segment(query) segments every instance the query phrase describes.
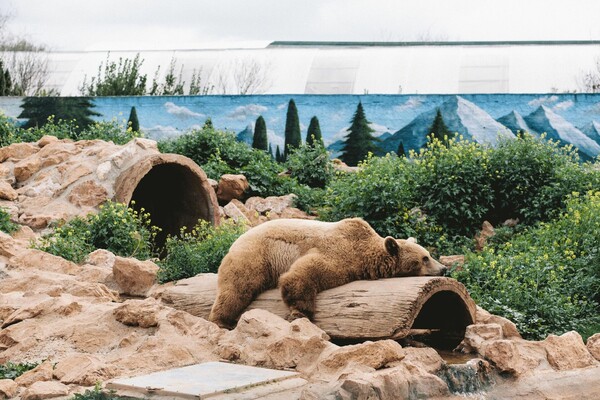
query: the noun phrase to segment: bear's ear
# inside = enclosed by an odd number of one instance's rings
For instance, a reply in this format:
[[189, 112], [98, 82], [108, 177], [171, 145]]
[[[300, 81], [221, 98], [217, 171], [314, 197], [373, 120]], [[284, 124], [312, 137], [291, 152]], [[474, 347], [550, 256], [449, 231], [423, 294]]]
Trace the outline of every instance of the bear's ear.
[[389, 236], [387, 237], [386, 237], [384, 241], [385, 247], [387, 251], [390, 255], [395, 256], [400, 252], [400, 248], [397, 242], [393, 237]]
[[405, 241], [417, 244], [418, 243], [417, 239], [413, 237], [410, 237]]

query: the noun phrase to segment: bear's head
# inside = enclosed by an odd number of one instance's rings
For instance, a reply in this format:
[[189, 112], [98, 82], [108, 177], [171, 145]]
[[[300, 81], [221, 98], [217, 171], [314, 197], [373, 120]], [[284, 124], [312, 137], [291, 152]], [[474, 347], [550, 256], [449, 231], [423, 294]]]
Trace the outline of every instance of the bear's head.
[[386, 237], [384, 241], [385, 247], [390, 256], [394, 258], [396, 267], [395, 276], [441, 276], [446, 273], [447, 267], [435, 260], [426, 249], [419, 245], [413, 237], [405, 240], [401, 239], [396, 239], [392, 237]]

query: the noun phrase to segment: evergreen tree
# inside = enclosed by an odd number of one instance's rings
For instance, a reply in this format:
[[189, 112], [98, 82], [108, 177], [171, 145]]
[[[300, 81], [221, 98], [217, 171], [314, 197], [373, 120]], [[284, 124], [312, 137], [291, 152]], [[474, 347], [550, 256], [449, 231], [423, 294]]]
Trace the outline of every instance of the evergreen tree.
[[140, 130], [139, 122], [135, 106], [132, 106], [129, 117], [127, 126], [130, 127], [133, 132], [139, 132]]
[[272, 144], [270, 143], [269, 142], [268, 151], [269, 155], [272, 157], [274, 157], [273, 152]]
[[4, 79], [5, 91], [3, 95], [14, 95], [12, 81], [12, 80], [9, 72], [7, 68], [4, 72]]
[[29, 118], [22, 128], [40, 127], [46, 124], [50, 116], [54, 116], [54, 121], [74, 121], [79, 132], [95, 122], [89, 117], [94, 116], [102, 115], [91, 110], [94, 106], [93, 102], [87, 97], [26, 97], [23, 102], [22, 106], [23, 110], [17, 118]]
[[275, 159], [276, 161], [281, 163], [282, 161], [283, 163], [283, 158], [281, 153], [279, 145], [278, 144], [276, 148]]
[[316, 143], [323, 145], [322, 135], [318, 118], [315, 116], [313, 116], [310, 121], [310, 123], [307, 132], [306, 140], [306, 144], [312, 146]]
[[372, 136], [373, 129], [369, 125], [370, 122], [367, 119], [361, 102], [360, 101], [351, 121], [351, 126], [349, 127], [345, 142], [340, 159], [350, 166], [355, 166], [361, 161], [365, 159], [369, 152], [374, 153], [378, 150], [376, 144], [379, 140]]
[[268, 151], [268, 145], [267, 130], [265, 121], [263, 117], [259, 116], [256, 121], [255, 125], [254, 132], [252, 147], [258, 149]]
[[433, 122], [428, 132], [433, 137], [438, 139], [442, 141], [442, 142], [446, 142], [451, 135], [451, 134], [444, 122], [440, 109], [438, 108]]
[[214, 129], [213, 122], [212, 124], [212, 120], [209, 116], [205, 121], [205, 122], [202, 128], [203, 130], [206, 129]]
[[400, 157], [406, 157], [406, 153], [404, 147], [403, 142], [400, 142], [397, 152], [397, 155]]
[[0, 60], [0, 96], [4, 96], [7, 95], [7, 91], [6, 78], [5, 71], [3, 65], [2, 60]]
[[283, 159], [286, 160], [290, 151], [297, 148], [301, 146], [301, 134], [298, 113], [295, 103], [292, 98], [289, 102], [287, 111], [285, 131], [285, 139], [284, 148]]

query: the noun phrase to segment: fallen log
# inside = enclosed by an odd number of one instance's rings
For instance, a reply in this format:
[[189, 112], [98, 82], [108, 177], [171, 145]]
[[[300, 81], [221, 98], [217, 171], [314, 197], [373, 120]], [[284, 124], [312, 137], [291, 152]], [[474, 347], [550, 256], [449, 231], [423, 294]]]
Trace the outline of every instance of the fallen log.
[[[317, 297], [316, 310], [313, 322], [336, 340], [370, 340], [387, 338], [398, 339], [415, 334], [425, 334], [440, 342], [449, 341], [444, 347], [453, 346], [462, 339], [466, 326], [473, 323], [475, 319], [475, 304], [462, 284], [453, 279], [444, 277], [408, 277], [365, 281], [357, 281], [319, 293]], [[154, 295], [173, 308], [183, 310], [203, 318], [208, 318], [216, 294], [217, 274], [201, 274], [195, 277], [164, 286]], [[283, 318], [287, 317], [289, 310], [282, 300], [278, 289], [263, 292], [247, 309], [259, 308], [267, 310]]]

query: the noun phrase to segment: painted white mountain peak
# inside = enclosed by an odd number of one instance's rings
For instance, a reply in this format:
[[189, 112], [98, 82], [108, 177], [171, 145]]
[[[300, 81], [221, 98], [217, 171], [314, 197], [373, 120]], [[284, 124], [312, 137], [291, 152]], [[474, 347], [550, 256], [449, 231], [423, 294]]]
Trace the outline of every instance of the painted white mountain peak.
[[584, 133], [584, 134], [593, 140], [597, 143], [600, 144], [600, 122], [595, 121], [591, 121], [590, 123], [586, 125], [579, 129]]
[[496, 120], [509, 129], [515, 134], [520, 131], [535, 134], [536, 132], [532, 130], [524, 119], [523, 116], [516, 111], [511, 111], [510, 113], [501, 117]]
[[500, 137], [514, 138], [514, 136], [506, 126], [498, 122], [485, 111], [473, 103], [459, 96], [453, 96], [438, 107], [429, 110], [419, 115], [407, 125], [385, 141], [383, 146], [386, 151], [396, 151], [400, 142], [403, 142], [405, 149], [420, 149], [426, 142], [426, 138], [433, 122], [438, 108], [449, 131], [458, 133], [466, 138], [484, 144], [496, 145]]
[[572, 144], [587, 156], [594, 157], [600, 154], [600, 145], [586, 135], [570, 123], [547, 107], [542, 105], [529, 115], [524, 118], [528, 125], [537, 132], [546, 133], [549, 139], [559, 140], [564, 143], [568, 144]]

